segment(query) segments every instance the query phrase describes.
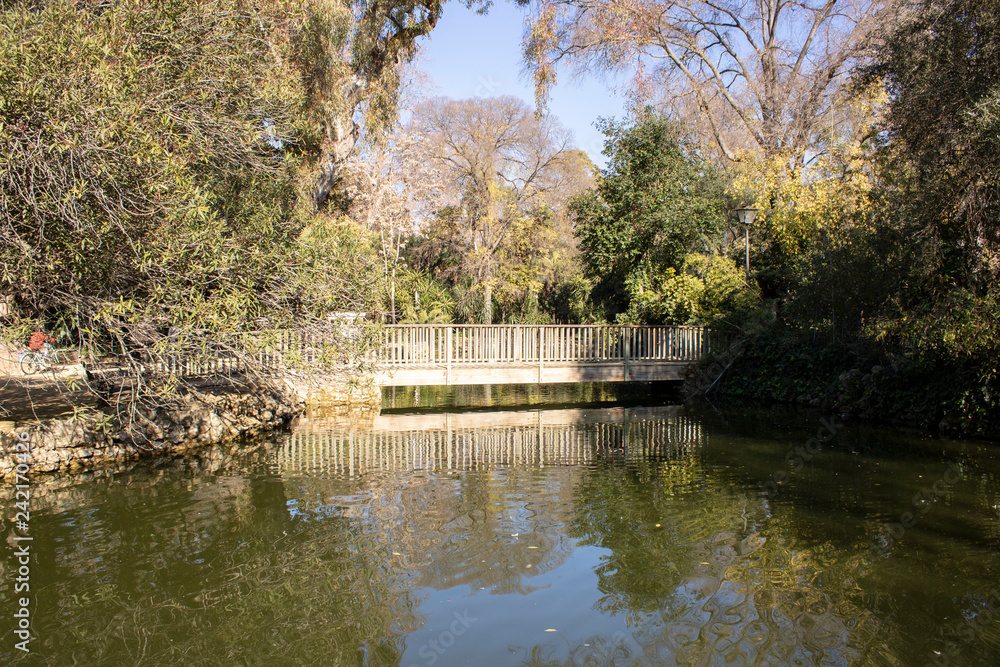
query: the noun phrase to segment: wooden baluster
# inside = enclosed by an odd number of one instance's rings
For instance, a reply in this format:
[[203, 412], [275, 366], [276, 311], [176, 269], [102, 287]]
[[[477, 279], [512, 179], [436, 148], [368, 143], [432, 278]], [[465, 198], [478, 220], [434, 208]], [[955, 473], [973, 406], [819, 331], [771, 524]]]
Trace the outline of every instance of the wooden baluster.
[[544, 351], [545, 339], [545, 327], [539, 326], [537, 330], [538, 370], [538, 383], [542, 383], [543, 375]]
[[452, 351], [452, 327], [448, 326], [446, 329], [445, 352], [446, 362], [446, 385], [451, 385]]

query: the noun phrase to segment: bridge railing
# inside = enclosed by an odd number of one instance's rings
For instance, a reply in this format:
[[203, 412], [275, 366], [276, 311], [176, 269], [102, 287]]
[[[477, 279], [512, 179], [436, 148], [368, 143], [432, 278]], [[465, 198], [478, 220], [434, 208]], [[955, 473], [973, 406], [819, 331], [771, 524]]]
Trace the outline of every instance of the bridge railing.
[[[700, 360], [709, 350], [709, 332], [705, 327], [693, 326], [546, 325], [386, 325], [378, 333], [383, 339], [363, 358], [381, 367], [475, 365], [482, 366], [615, 363], [624, 364], [651, 362], [686, 362]], [[352, 353], [351, 333], [337, 330], [325, 332], [274, 332], [260, 335], [248, 334], [206, 341], [203, 348], [172, 352], [168, 349], [157, 355], [125, 360], [110, 358], [89, 366], [88, 371], [94, 378], [105, 377], [111, 382], [138, 373], [162, 376], [233, 376], [251, 372], [275, 372], [285, 368], [300, 366], [349, 367]]]
[[376, 363], [388, 366], [475, 364], [598, 363], [690, 361], [700, 360], [708, 351], [708, 329], [697, 326], [542, 325], [388, 325], [383, 328], [383, 342], [376, 356]]

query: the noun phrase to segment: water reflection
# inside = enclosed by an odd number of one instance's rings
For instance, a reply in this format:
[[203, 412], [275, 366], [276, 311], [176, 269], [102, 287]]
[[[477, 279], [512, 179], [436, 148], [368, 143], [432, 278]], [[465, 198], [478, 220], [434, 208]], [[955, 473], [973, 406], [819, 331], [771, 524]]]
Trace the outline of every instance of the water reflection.
[[278, 449], [277, 466], [281, 473], [320, 475], [331, 474], [351, 477], [373, 471], [449, 470], [460, 471], [502, 466], [585, 465], [605, 456], [626, 456], [634, 459], [646, 456], [684, 458], [695, 452], [701, 441], [700, 423], [682, 415], [677, 405], [652, 408], [569, 409], [540, 411], [379, 415], [371, 426], [360, 429], [343, 429], [338, 421], [301, 418], [285, 443]]
[[[248, 446], [215, 447], [192, 457], [129, 467], [81, 482], [37, 486], [32, 515], [37, 561], [32, 567], [34, 639], [30, 656], [0, 646], [3, 659], [25, 664], [718, 665], [992, 664], [1000, 653], [1000, 561], [1000, 466], [989, 446], [909, 439], [848, 426], [773, 493], [762, 493], [760, 483], [787, 466], [786, 454], [815, 431], [817, 418], [807, 415], [701, 414], [663, 407], [384, 415], [368, 426], [353, 428], [317, 419], [301, 421], [293, 431]], [[962, 473], [888, 549], [873, 550], [870, 540], [913, 505], [914, 496], [937, 479], [951, 462]], [[13, 614], [13, 545], [2, 544], [0, 618]]]

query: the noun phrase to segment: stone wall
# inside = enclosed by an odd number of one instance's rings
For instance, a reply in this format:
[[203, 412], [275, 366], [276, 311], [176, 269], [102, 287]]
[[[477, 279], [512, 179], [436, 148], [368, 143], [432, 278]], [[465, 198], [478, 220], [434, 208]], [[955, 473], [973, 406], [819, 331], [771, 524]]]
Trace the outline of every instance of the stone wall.
[[147, 411], [137, 410], [124, 427], [107, 425], [108, 418], [101, 413], [78, 419], [53, 419], [26, 428], [31, 450], [30, 458], [20, 457], [15, 433], [0, 433], [0, 477], [15, 480], [19, 463], [26, 463], [31, 475], [61, 471], [76, 472], [143, 457], [181, 452], [210, 444], [224, 442], [282, 426], [303, 412], [307, 407], [352, 409], [368, 412], [380, 409], [382, 389], [372, 382], [326, 380], [289, 375], [279, 379], [270, 387], [210, 388], [186, 395], [167, 404]]

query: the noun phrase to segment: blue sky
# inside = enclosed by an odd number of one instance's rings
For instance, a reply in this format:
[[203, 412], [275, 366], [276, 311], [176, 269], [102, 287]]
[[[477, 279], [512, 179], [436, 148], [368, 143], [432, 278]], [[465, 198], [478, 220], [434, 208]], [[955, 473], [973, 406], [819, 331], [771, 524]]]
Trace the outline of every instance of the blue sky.
[[[420, 68], [435, 84], [432, 94], [461, 99], [478, 96], [516, 95], [534, 106], [534, 87], [530, 75], [522, 73], [521, 42], [524, 24], [524, 11], [507, 2], [497, 2], [484, 17], [454, 1], [445, 5], [437, 26], [421, 44]], [[574, 133], [576, 146], [586, 151], [596, 164], [603, 166], [604, 160], [600, 154], [604, 137], [592, 125], [598, 117], [621, 117], [624, 113], [624, 99], [596, 77], [580, 82], [571, 81], [569, 72], [558, 72], [559, 82], [552, 92], [548, 110]]]

